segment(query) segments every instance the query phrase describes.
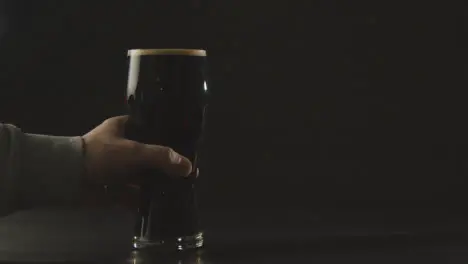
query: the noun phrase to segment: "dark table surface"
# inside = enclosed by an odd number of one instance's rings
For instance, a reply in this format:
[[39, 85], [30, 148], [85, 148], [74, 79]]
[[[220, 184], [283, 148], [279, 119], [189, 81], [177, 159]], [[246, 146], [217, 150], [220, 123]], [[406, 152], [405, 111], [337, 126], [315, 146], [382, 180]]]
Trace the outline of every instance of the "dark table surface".
[[202, 212], [206, 230], [206, 245], [203, 250], [181, 254], [172, 254], [157, 252], [132, 252], [130, 246], [134, 219], [132, 214], [122, 209], [115, 208], [95, 210], [71, 210], [52, 208], [46, 208], [22, 212], [0, 219], [0, 262], [39, 263], [178, 263], [355, 263], [468, 263], [468, 246], [465, 236], [468, 230], [465, 224], [466, 217], [442, 210], [420, 209], [369, 211], [350, 210], [274, 209], [230, 209]]

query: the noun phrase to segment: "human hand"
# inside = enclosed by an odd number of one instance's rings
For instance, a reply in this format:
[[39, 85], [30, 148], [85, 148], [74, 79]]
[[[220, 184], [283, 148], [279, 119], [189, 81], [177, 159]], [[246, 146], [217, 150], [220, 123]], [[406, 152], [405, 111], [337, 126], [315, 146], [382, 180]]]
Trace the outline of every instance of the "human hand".
[[[192, 165], [190, 161], [170, 148], [163, 146], [143, 144], [130, 140], [124, 138], [125, 124], [129, 116], [119, 116], [108, 119], [82, 137], [84, 141], [85, 155], [85, 164], [86, 172], [85, 179], [88, 184], [90, 192], [86, 192], [88, 203], [97, 204], [114, 202], [129, 204], [138, 194], [139, 188], [137, 184], [138, 180], [132, 177], [134, 173], [143, 168], [150, 168], [159, 169], [167, 173], [176, 177], [185, 177], [189, 176], [192, 170]], [[118, 193], [112, 195], [117, 197], [117, 201], [104, 201], [109, 199], [104, 196], [104, 186], [117, 186]]]

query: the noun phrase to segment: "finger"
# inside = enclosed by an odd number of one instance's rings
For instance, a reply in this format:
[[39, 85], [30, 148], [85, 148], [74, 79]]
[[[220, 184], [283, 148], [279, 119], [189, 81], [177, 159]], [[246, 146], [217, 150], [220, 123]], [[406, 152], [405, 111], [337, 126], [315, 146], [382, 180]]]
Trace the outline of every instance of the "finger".
[[154, 166], [154, 168], [164, 169], [163, 170], [170, 174], [177, 175], [185, 177], [189, 176], [189, 175], [192, 170], [192, 165], [189, 159], [176, 152], [172, 149], [164, 146], [152, 145], [145, 145], [145, 150], [146, 150], [144, 154], [147, 159], [148, 163], [153, 163], [148, 165]]
[[135, 165], [143, 165], [143, 166], [162, 170], [171, 175], [188, 176], [192, 170], [192, 165], [190, 161], [185, 157], [176, 152], [170, 148], [163, 146], [142, 144], [134, 141], [128, 140], [122, 140], [122, 144], [127, 145], [125, 146], [131, 150], [127, 152], [129, 156], [127, 160], [131, 161]]

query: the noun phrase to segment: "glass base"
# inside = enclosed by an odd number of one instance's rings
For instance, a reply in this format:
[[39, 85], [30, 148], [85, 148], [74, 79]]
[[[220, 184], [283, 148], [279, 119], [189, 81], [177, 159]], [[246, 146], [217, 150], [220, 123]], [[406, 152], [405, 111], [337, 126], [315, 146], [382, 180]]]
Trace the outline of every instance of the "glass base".
[[204, 240], [204, 236], [203, 232], [199, 232], [195, 234], [190, 236], [177, 237], [172, 239], [160, 240], [149, 240], [143, 237], [133, 237], [133, 248], [138, 250], [141, 249], [174, 249], [178, 251], [182, 251], [191, 249], [195, 249], [203, 247]]

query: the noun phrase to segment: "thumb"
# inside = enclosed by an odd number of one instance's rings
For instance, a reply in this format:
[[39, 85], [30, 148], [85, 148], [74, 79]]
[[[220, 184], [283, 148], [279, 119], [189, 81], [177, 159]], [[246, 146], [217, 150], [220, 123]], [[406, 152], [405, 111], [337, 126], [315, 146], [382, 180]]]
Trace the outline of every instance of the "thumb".
[[135, 142], [133, 141], [129, 141], [131, 145], [137, 144], [137, 150], [133, 158], [138, 160], [137, 163], [143, 162], [145, 166], [153, 168], [162, 170], [169, 174], [174, 175], [183, 176], [185, 177], [189, 175], [192, 170], [192, 165], [189, 159], [176, 152], [172, 149], [165, 146], [144, 144]]

